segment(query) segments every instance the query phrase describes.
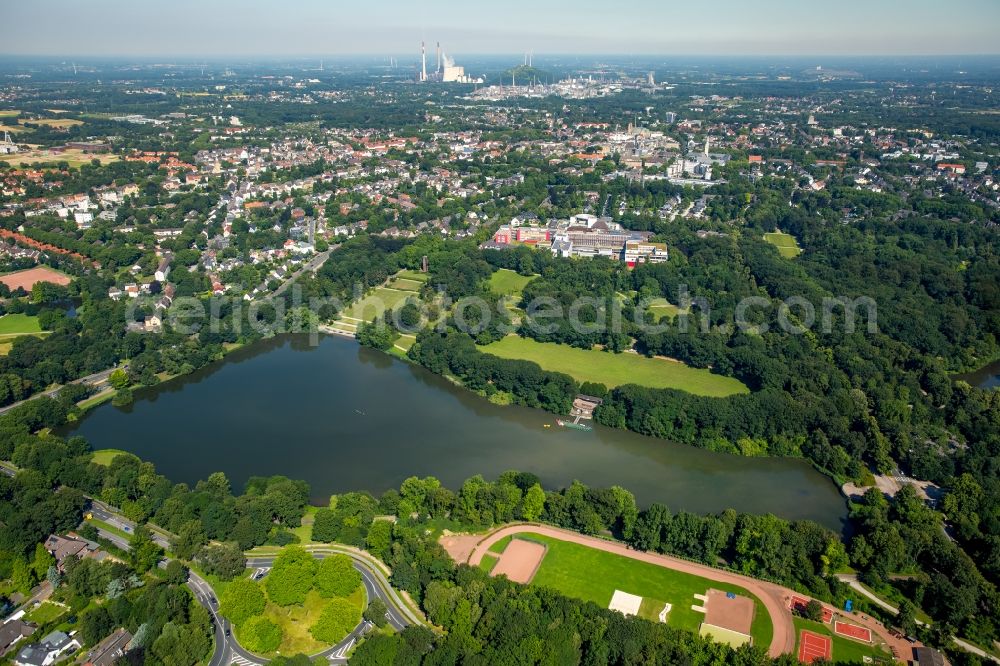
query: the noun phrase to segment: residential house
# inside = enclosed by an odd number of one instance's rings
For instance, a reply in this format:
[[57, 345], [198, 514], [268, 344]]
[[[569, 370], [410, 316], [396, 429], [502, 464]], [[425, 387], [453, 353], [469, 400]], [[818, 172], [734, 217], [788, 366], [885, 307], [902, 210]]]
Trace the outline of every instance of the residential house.
[[163, 257], [160, 262], [154, 274], [154, 278], [159, 282], [165, 282], [170, 272], [170, 265], [171, 261], [169, 257]]
[[6, 654], [16, 644], [23, 638], [30, 636], [35, 631], [35, 627], [19, 619], [12, 619], [0, 626], [0, 656]]
[[33, 643], [26, 646], [19, 651], [14, 661], [15, 666], [48, 666], [54, 663], [62, 656], [80, 648], [80, 643], [62, 631], [53, 631], [42, 639], [40, 643]]
[[98, 544], [82, 538], [72, 532], [64, 536], [53, 534], [48, 537], [44, 544], [45, 549], [55, 558], [57, 567], [60, 571], [64, 571], [66, 562], [72, 557], [103, 560], [108, 554], [101, 550]]

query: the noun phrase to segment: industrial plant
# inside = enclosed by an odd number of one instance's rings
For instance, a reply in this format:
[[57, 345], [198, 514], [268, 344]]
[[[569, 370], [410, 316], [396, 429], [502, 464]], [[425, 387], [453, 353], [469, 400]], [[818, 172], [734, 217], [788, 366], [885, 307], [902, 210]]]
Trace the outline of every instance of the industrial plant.
[[427, 67], [426, 43], [421, 41], [421, 68], [419, 76], [419, 82], [467, 83], [483, 83], [483, 77], [476, 78], [466, 74], [463, 66], [456, 65], [454, 59], [442, 51], [440, 42], [437, 42], [436, 51], [436, 69], [428, 74]]

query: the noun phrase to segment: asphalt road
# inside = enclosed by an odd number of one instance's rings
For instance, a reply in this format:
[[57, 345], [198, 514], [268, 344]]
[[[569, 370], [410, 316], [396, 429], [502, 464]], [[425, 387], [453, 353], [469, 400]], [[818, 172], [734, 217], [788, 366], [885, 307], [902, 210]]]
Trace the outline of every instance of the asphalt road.
[[[218, 601], [210, 585], [192, 571], [189, 575], [187, 585], [197, 600], [210, 614], [214, 627], [216, 648], [208, 666], [228, 666], [235, 663], [246, 666], [265, 664], [267, 660], [242, 648], [232, 634], [232, 628], [228, 620], [218, 614]], [[380, 598], [385, 602], [388, 610], [386, 617], [390, 625], [398, 631], [412, 623], [398, 596], [393, 592], [383, 573], [374, 569], [363, 558], [346, 553], [352, 558], [355, 567], [359, 572], [369, 600]], [[359, 639], [372, 629], [371, 623], [363, 620], [350, 634], [337, 644], [313, 656], [326, 658], [330, 663], [347, 663], [347, 653]], [[134, 532], [135, 524], [98, 500], [91, 500], [89, 511], [94, 518], [130, 534]], [[248, 558], [247, 567], [266, 573], [273, 566], [274, 556]], [[125, 551], [129, 549], [129, 541], [118, 534], [98, 527], [99, 535]], [[167, 548], [170, 543], [164, 533], [153, 529], [153, 540], [162, 547]], [[332, 553], [313, 552], [315, 559], [321, 559]]]
[[[71, 381], [69, 384], [87, 383], [95, 386], [105, 383], [113, 371], [117, 369], [118, 366]], [[19, 406], [29, 401], [44, 396], [49, 397], [53, 397], [64, 387], [61, 385], [33, 395], [26, 399], [0, 408], [0, 415]]]
[[[217, 613], [218, 602], [210, 585], [191, 571], [187, 584], [197, 600], [209, 613], [213, 621], [216, 648], [208, 666], [229, 666], [234, 663], [247, 666], [264, 664], [268, 661], [243, 649], [231, 634], [231, 626], [228, 621]], [[373, 567], [363, 558], [350, 552], [342, 552], [352, 558], [355, 567], [359, 572], [369, 600], [380, 598], [385, 602], [388, 610], [386, 617], [390, 625], [397, 630], [419, 622], [392, 588], [384, 574]], [[88, 498], [91, 504], [87, 510], [94, 518], [128, 534], [134, 533], [135, 523], [119, 514], [99, 500]], [[314, 656], [327, 658], [332, 663], [347, 663], [346, 654], [358, 639], [371, 630], [372, 625], [363, 620], [347, 637], [337, 644]], [[125, 551], [130, 548], [129, 540], [116, 533], [97, 526], [98, 535]], [[247, 567], [267, 571], [272, 567], [275, 556], [247, 558]], [[169, 547], [169, 541], [164, 532], [151, 527], [154, 541], [165, 549]], [[316, 559], [321, 559], [337, 551], [330, 549], [328, 553], [321, 550], [312, 553]], [[15, 470], [0, 466], [0, 473], [14, 477]], [[164, 560], [160, 565], [165, 565], [168, 560]]]

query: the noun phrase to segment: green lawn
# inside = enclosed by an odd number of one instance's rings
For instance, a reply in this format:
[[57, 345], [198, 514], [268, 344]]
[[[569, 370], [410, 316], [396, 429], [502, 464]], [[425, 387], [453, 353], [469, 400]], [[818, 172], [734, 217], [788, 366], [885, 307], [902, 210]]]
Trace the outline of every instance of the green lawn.
[[378, 287], [363, 298], [355, 302], [343, 312], [341, 316], [348, 321], [356, 324], [357, 320], [372, 321], [386, 311], [392, 309], [407, 298], [414, 295], [410, 292], [402, 291]]
[[15, 335], [24, 335], [41, 333], [42, 331], [37, 317], [19, 313], [13, 313], [0, 316], [0, 336]]
[[67, 609], [63, 606], [47, 601], [45, 601], [26, 615], [24, 619], [40, 626], [54, 621], [63, 615], [67, 613]]
[[315, 515], [318, 507], [307, 505], [299, 527], [293, 528], [289, 530], [300, 538], [300, 544], [307, 544], [314, 543], [312, 539], [312, 529], [315, 519]]
[[529, 276], [523, 276], [514, 271], [507, 269], [499, 269], [490, 276], [489, 283], [490, 290], [499, 295], [510, 296], [516, 298], [520, 297], [525, 286], [537, 277], [537, 275]]
[[554, 343], [540, 343], [531, 339], [509, 336], [501, 340], [480, 348], [484, 352], [505, 358], [533, 361], [546, 370], [565, 373], [580, 381], [599, 382], [610, 388], [629, 383], [655, 388], [672, 388], [703, 396], [723, 397], [739, 393], [748, 393], [749, 389], [737, 379], [715, 374], [706, 369], [692, 368], [680, 362], [647, 357], [632, 353], [616, 354], [599, 350], [587, 350]]
[[680, 311], [680, 308], [670, 303], [666, 299], [661, 298], [653, 300], [646, 309], [653, 314], [654, 322], [659, 323], [662, 319], [673, 320]]
[[[315, 640], [309, 632], [330, 600], [324, 598], [314, 589], [308, 593], [304, 604], [284, 607], [268, 602], [263, 614], [282, 629], [282, 641], [277, 653], [288, 655], [299, 653], [314, 654], [330, 646]], [[347, 598], [360, 609], [359, 614], [364, 609], [366, 602], [364, 586], [362, 584]]]
[[876, 647], [835, 635], [830, 626], [795, 616], [793, 620], [797, 635], [796, 642], [796, 654], [798, 654], [799, 643], [801, 639], [801, 633], [803, 629], [832, 638], [832, 659], [834, 663], [862, 663], [865, 657], [869, 657], [882, 659], [886, 663], [893, 663], [889, 653], [880, 650]]
[[802, 251], [797, 242], [794, 236], [778, 231], [764, 234], [764, 240], [773, 245], [777, 248], [780, 255], [787, 258], [793, 258], [798, 256]]
[[509, 535], [502, 538], [491, 546], [488, 550], [493, 553], [499, 555], [503, 553], [507, 546], [513, 538], [513, 535]]
[[696, 632], [704, 619], [704, 614], [693, 610], [690, 606], [701, 603], [692, 595], [703, 594], [710, 588], [734, 593], [753, 598], [756, 610], [751, 632], [755, 644], [766, 648], [770, 643], [774, 631], [771, 619], [760, 600], [738, 586], [724, 584], [581, 545], [530, 533], [527, 538], [547, 544], [548, 550], [531, 584], [549, 587], [573, 597], [593, 602], [604, 608], [608, 607], [615, 589], [645, 598], [639, 612], [643, 616], [658, 621], [657, 616], [665, 602], [673, 606], [667, 617], [667, 622], [670, 626]]
[[427, 282], [429, 279], [429, 274], [414, 270], [405, 269], [399, 271], [394, 277], [399, 279], [403, 279], [422, 282]]
[[79, 408], [84, 411], [88, 410], [112, 399], [116, 393], [115, 388], [109, 387], [96, 394], [78, 403]]
[[415, 342], [416, 338], [415, 336], [407, 334], [401, 334], [399, 338], [394, 343], [397, 348], [404, 352], [408, 352]]
[[111, 524], [96, 518], [87, 518], [86, 522], [93, 525], [98, 528], [115, 535], [128, 541], [131, 541], [133, 534], [127, 532]]
[[394, 278], [388, 285], [390, 288], [405, 291], [409, 291], [414, 293], [418, 293], [425, 283], [421, 281], [404, 278]]
[[125, 451], [118, 449], [109, 448], [107, 449], [94, 450], [91, 460], [93, 462], [100, 465], [106, 466], [110, 465], [114, 458], [119, 455], [132, 455]]
[[497, 561], [499, 559], [498, 556], [486, 553], [488, 554], [484, 554], [480, 562], [479, 567], [481, 570], [487, 573], [491, 572]]

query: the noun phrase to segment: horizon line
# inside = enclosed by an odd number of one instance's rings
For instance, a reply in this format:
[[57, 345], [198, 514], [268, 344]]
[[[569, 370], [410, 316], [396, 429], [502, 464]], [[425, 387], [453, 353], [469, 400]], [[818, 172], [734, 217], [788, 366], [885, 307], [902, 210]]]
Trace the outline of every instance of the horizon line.
[[[717, 53], [705, 53], [693, 54], [682, 52], [642, 53], [614, 52], [532, 52], [532, 58], [545, 57], [672, 57], [691, 59], [698, 58], [890, 58], [917, 58], [1000, 57], [1000, 51], [993, 52], [939, 53], [735, 53], [731, 54]], [[412, 51], [394, 52], [341, 52], [297, 54], [206, 53], [182, 54], [160, 53], [145, 54], [113, 53], [88, 54], [58, 53], [48, 54], [30, 53], [0, 52], [0, 57], [37, 58], [150, 58], [196, 59], [207, 58], [229, 58], [233, 57], [265, 59], [292, 58], [296, 59], [381, 57], [409, 55], [419, 59], [419, 54]], [[519, 51], [505, 52], [470, 52], [456, 52], [466, 57], [489, 57], [523, 56], [524, 52]]]

